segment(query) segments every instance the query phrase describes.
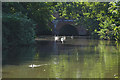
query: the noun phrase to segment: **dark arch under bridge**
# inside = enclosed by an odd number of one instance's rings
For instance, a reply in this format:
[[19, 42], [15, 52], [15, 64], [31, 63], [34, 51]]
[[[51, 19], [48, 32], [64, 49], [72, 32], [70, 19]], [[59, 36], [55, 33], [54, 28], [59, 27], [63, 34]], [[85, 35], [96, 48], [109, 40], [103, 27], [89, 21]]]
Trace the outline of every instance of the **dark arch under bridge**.
[[74, 20], [62, 19], [56, 19], [51, 22], [54, 24], [53, 33], [55, 35], [59, 35], [60, 29], [64, 26], [68, 24], [73, 26], [77, 29], [78, 33], [78, 35], [87, 35], [87, 30], [83, 27], [79, 25], [74, 26], [76, 25], [75, 24]]

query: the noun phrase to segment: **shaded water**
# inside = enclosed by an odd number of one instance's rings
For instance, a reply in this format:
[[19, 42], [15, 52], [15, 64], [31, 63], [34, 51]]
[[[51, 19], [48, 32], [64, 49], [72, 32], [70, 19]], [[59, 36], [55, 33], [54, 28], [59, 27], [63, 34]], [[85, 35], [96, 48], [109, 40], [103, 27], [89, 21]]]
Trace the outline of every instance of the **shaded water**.
[[[114, 42], [109, 41], [97, 40], [83, 38], [79, 37], [75, 37], [74, 39], [70, 39], [70, 37], [67, 37], [67, 39], [63, 44], [59, 41], [55, 42], [53, 39], [53, 37], [45, 37], [41, 38], [38, 38], [36, 41], [36, 46], [21, 47], [17, 47], [5, 50], [3, 50], [3, 57], [2, 55], [3, 61], [3, 72], [2, 74], [3, 78], [113, 78], [118, 77], [115, 75], [118, 75], [118, 55], [120, 52], [120, 47], [118, 46], [116, 47], [114, 43]], [[31, 68], [28, 66], [32, 64], [38, 65], [42, 65], [38, 67], [32, 68]]]

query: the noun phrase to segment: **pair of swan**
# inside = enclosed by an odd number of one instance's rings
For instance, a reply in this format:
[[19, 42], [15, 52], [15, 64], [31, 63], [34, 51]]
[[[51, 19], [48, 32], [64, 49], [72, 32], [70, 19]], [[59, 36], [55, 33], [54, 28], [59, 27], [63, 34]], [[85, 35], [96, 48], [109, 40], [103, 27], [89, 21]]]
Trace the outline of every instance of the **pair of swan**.
[[66, 40], [66, 36], [58, 37], [60, 36], [56, 36], [54, 37], [55, 41], [59, 41], [59, 39], [62, 43]]
[[[62, 36], [61, 38], [58, 36], [54, 36], [55, 41], [59, 41], [60, 38], [60, 41], [64, 42], [62, 41], [66, 40], [66, 36]], [[72, 36], [69, 38], [73, 39], [75, 37]]]

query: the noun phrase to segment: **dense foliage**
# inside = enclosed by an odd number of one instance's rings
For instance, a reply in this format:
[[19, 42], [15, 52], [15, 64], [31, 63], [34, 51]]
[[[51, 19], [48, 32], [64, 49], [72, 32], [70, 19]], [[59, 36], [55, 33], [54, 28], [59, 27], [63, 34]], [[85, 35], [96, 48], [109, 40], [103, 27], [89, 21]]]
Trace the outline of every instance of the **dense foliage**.
[[51, 30], [49, 25], [48, 27], [48, 23], [53, 19], [51, 15], [52, 13], [51, 9], [50, 11], [51, 7], [49, 7], [55, 4], [51, 3], [41, 3], [43, 2], [36, 3], [32, 2], [26, 3], [21, 2], [19, 3], [16, 2], [16, 3], [9, 2], [11, 3], [3, 3], [2, 8], [3, 8], [3, 12], [6, 13], [10, 14], [9, 13], [13, 14], [17, 12], [20, 12], [24, 15], [31, 19], [35, 22], [36, 22], [37, 26], [35, 27], [36, 29], [36, 34], [42, 34], [43, 32], [47, 32], [47, 35]]
[[67, 2], [65, 3], [58, 3], [55, 7], [56, 11], [58, 11], [61, 18], [69, 19], [73, 19], [76, 20], [76, 24], [84, 26], [89, 31], [90, 35], [95, 37], [100, 36], [101, 39], [109, 39], [120, 40], [120, 2]]
[[33, 43], [35, 38], [36, 37], [40, 35], [46, 35], [51, 34], [51, 29], [49, 25], [48, 27], [49, 22], [53, 19], [51, 15], [50, 9], [49, 9], [51, 5], [54, 5], [51, 3], [25, 3], [19, 2], [21, 3], [14, 2], [16, 3], [10, 2], [4, 2], [6, 3], [2, 3], [2, 7], [3, 13], [2, 12], [3, 18], [2, 16], [3, 22], [2, 20], [3, 26], [3, 47], [7, 47], [9, 45], [22, 45], [20, 44], [24, 45]]
[[[101, 22], [99, 25], [100, 25], [100, 31], [98, 31], [98, 32], [100, 36], [100, 38], [109, 39], [111, 39], [120, 40], [120, 2], [116, 3], [111, 2], [110, 4], [109, 2], [110, 7], [109, 5], [108, 12], [107, 11], [108, 15], [102, 16], [101, 20], [100, 18]], [[103, 17], [103, 21], [102, 19]]]
[[[50, 2], [36, 2], [38, 3], [32, 2], [6, 2], [2, 3], [3, 25], [3, 45], [6, 44], [16, 44], [14, 45], [21, 44], [32, 44], [30, 43], [34, 42], [34, 38], [39, 36], [42, 35], [51, 35], [53, 27], [52, 20], [57, 19], [52, 15], [58, 11], [60, 18], [67, 19], [71, 19], [75, 20], [76, 25], [78, 25], [82, 26], [87, 29], [88, 32], [89, 30], [89, 34], [90, 36], [99, 37], [102, 39], [107, 39], [120, 40], [120, 1], [118, 2], [63, 2], [65, 3], [59, 2], [54, 2], [56, 3]], [[71, 30], [68, 26], [68, 29], [65, 29], [70, 31]], [[63, 32], [65, 32], [64, 30], [63, 28]]]
[[15, 13], [17, 14], [11, 14], [7, 15], [9, 14], [4, 14], [3, 17], [3, 29], [2, 27], [3, 31], [3, 47], [7, 47], [11, 45], [20, 45], [18, 44], [24, 45], [33, 44], [34, 42], [35, 33], [34, 31], [34, 27], [33, 23], [34, 24], [31, 19], [28, 19], [27, 17], [20, 13]]

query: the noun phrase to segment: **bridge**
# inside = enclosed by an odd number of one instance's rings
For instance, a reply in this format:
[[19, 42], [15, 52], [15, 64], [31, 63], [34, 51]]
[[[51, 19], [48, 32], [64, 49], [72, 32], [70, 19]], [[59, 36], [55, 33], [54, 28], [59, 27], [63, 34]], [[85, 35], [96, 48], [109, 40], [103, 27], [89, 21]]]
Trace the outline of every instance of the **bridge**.
[[53, 20], [52, 23], [54, 24], [54, 28], [52, 29], [53, 31], [54, 36], [55, 35], [59, 35], [61, 28], [67, 25], [70, 25], [74, 27], [75, 28], [76, 28], [78, 35], [87, 35], [88, 33], [88, 32], [83, 26], [79, 25], [75, 25], [75, 21], [73, 20], [61, 18], [60, 17], [58, 12], [57, 12], [52, 15], [57, 18]]
[[58, 35], [59, 35], [61, 28], [65, 26], [66, 25], [70, 25], [74, 27], [74, 29], [75, 27], [78, 33], [78, 35], [87, 35], [87, 30], [83, 27], [79, 25], [75, 25], [75, 24], [74, 20], [64, 19], [56, 19], [52, 21], [53, 25], [54, 23], [53, 34]]

